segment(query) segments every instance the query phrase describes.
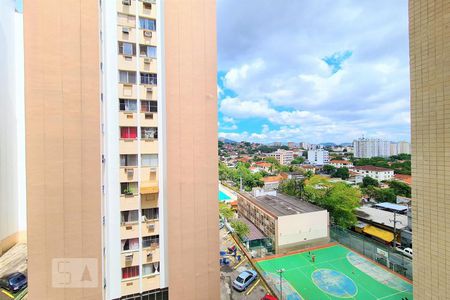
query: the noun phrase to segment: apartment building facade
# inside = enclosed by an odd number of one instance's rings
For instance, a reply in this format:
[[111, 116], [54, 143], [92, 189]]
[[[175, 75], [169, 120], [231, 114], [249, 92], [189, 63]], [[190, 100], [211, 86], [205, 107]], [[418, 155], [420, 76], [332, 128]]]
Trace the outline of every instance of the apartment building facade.
[[278, 149], [277, 151], [268, 154], [269, 157], [273, 157], [282, 165], [287, 165], [291, 163], [291, 162], [294, 158], [294, 152], [290, 150]]
[[450, 2], [446, 0], [409, 0], [410, 61], [411, 91], [411, 109], [412, 173], [412, 224], [414, 257], [413, 261], [414, 299], [447, 299], [450, 294], [450, 239], [450, 204], [449, 200], [450, 186], [448, 179], [450, 172], [450, 159], [448, 151], [450, 144], [450, 82], [449, 78], [450, 62], [448, 58], [450, 53]]
[[318, 165], [324, 165], [329, 163], [329, 152], [323, 149], [319, 149], [315, 150], [309, 150], [308, 153], [308, 160], [311, 164]]
[[379, 139], [371, 139], [363, 137], [353, 141], [354, 153], [354, 157], [360, 158], [383, 157], [389, 157], [391, 154], [391, 145], [390, 141]]
[[[32, 299], [65, 299], [70, 293], [70, 299], [169, 299], [219, 299], [219, 274], [216, 257], [218, 252], [217, 203], [208, 203], [217, 196], [216, 142], [216, 99], [215, 2], [207, 0], [165, 1], [145, 0], [85, 1], [58, 2], [47, 0], [37, 2], [29, 0], [24, 3], [26, 87], [27, 155], [29, 250], [29, 294]], [[61, 258], [87, 258], [97, 262], [91, 277], [98, 283], [94, 286], [71, 286], [55, 287], [52, 263]], [[47, 11], [52, 11], [56, 18], [48, 18]]]

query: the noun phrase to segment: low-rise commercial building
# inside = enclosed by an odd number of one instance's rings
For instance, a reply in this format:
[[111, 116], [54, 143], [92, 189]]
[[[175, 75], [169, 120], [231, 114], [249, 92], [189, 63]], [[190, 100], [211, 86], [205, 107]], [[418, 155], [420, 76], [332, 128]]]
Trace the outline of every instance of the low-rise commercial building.
[[278, 193], [275, 195], [265, 195], [254, 197], [246, 193], [241, 193], [238, 197], [238, 215], [246, 218], [251, 222], [262, 232], [273, 241], [275, 253], [283, 253], [297, 249], [301, 249], [328, 242], [329, 240], [329, 216], [327, 210], [316, 206], [308, 202], [289, 196]]
[[343, 160], [331, 160], [329, 163], [329, 165], [331, 165], [337, 168], [341, 168], [344, 167], [349, 168], [353, 168], [353, 165], [351, 161]]

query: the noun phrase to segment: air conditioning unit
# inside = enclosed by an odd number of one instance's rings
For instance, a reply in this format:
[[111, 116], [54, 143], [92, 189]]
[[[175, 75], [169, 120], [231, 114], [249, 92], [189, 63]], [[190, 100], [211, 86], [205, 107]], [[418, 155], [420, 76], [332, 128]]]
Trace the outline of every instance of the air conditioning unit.
[[122, 4], [125, 5], [131, 5], [131, 0], [122, 0]]
[[130, 30], [130, 28], [128, 27], [122, 27], [122, 32], [126, 34], [128, 34]]
[[146, 64], [150, 64], [151, 62], [151, 58], [144, 58], [144, 63]]
[[148, 260], [152, 260], [153, 256], [154, 255], [150, 252], [147, 253], [147, 258]]
[[129, 177], [133, 177], [134, 175], [134, 169], [132, 168], [127, 168], [126, 170], [128, 178]]
[[133, 254], [131, 253], [127, 254], [126, 253], [125, 258], [126, 262], [131, 262], [133, 259]]
[[155, 228], [155, 224], [151, 223], [152, 224], [147, 224], [147, 226], [148, 230], [149, 230], [153, 231]]
[[145, 37], [152, 37], [152, 32], [148, 30], [144, 30], [144, 32], [143, 33]]
[[154, 4], [157, 2], [154, 0], [142, 0], [143, 3], [148, 4]]
[[153, 92], [153, 88], [152, 87], [148, 87], [147, 90], [148, 93], [152, 93]]

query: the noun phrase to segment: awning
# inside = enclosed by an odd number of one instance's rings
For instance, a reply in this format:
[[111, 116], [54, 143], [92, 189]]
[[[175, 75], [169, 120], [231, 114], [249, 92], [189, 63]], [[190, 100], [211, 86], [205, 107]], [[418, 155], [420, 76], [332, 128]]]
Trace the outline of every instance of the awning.
[[159, 189], [157, 185], [155, 186], [144, 186], [140, 188], [140, 193], [143, 194], [149, 194], [158, 193], [159, 191]]
[[394, 234], [388, 231], [378, 228], [374, 226], [368, 225], [370, 226], [366, 226], [363, 230], [364, 233], [368, 234], [383, 240], [387, 242], [392, 242], [394, 239]]

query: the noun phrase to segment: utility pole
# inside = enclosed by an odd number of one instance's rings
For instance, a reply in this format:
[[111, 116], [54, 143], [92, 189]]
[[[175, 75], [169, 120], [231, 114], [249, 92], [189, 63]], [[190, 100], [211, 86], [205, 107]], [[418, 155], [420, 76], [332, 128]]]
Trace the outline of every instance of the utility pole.
[[397, 213], [395, 211], [394, 213], [394, 219], [388, 219], [391, 220], [389, 221], [394, 223], [394, 243], [393, 247], [395, 247], [397, 242], [396, 240], [397, 238], [397, 234], [396, 225], [397, 223], [404, 224], [400, 221], [397, 221], [396, 217]]
[[240, 191], [243, 191], [243, 180], [241, 175], [240, 178]]
[[277, 269], [277, 273], [281, 274], [280, 275], [280, 300], [283, 300], [282, 282], [282, 275], [284, 271], [285, 273], [285, 269], [283, 268], [278, 270]]

